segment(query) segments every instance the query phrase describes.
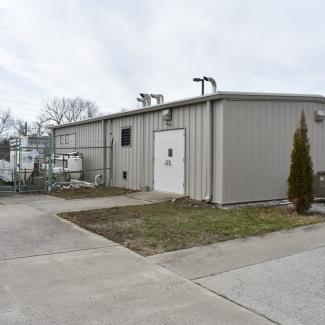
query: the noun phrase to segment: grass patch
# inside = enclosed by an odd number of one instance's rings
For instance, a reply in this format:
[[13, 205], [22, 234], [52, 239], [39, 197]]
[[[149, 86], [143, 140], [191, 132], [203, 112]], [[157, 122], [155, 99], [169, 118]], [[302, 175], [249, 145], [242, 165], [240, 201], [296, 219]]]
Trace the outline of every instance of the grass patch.
[[82, 187], [78, 188], [73, 188], [56, 190], [48, 194], [55, 197], [71, 200], [69, 199], [73, 199], [92, 198], [97, 197], [106, 197], [122, 195], [133, 192], [130, 190], [121, 188], [113, 187], [95, 187], [93, 188]]
[[223, 241], [255, 235], [259, 235], [274, 231], [323, 222], [325, 218], [320, 215], [308, 215], [302, 216], [287, 208], [283, 207], [251, 208], [240, 208], [225, 210], [214, 207], [210, 205], [190, 206], [183, 200], [178, 200], [174, 202], [167, 202], [137, 206], [119, 207], [61, 214], [60, 216], [82, 227], [123, 245], [145, 256]]

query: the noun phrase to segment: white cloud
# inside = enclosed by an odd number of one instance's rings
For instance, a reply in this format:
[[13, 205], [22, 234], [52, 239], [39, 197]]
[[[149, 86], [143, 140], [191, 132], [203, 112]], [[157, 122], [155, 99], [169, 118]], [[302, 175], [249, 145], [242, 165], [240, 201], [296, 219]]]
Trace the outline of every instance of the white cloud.
[[[212, 75], [217, 79], [220, 88], [226, 90], [297, 92], [316, 93], [322, 91], [324, 82], [324, 62], [325, 42], [322, 34], [325, 26], [322, 12], [325, 6], [321, 1], [312, 0], [307, 3], [299, 0], [279, 1], [200, 0], [148, 1], [113, 1], [59, 0], [55, 1], [32, 0], [28, 1], [8, 0], [0, 2], [0, 89], [36, 97], [32, 103], [39, 103], [49, 96], [82, 96], [95, 100], [103, 111], [112, 111], [124, 106], [136, 106], [135, 98], [140, 91], [163, 92], [167, 100], [193, 96], [200, 93], [199, 87], [190, 80], [195, 76]], [[10, 100], [23, 100], [18, 96], [11, 96]], [[36, 116], [36, 109], [32, 109], [31, 116]], [[0, 93], [0, 104], [2, 98], [9, 96]]]

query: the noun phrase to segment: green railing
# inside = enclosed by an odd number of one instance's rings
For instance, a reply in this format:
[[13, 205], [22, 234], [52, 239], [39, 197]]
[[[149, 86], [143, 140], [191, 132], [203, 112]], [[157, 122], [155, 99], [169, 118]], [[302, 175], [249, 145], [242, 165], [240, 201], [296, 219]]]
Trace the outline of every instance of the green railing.
[[[93, 142], [91, 139], [86, 139], [84, 146], [77, 146], [73, 144], [62, 143], [49, 135], [47, 142], [40, 145], [33, 145], [18, 138], [10, 141], [10, 145], [0, 147], [0, 159], [5, 159], [8, 166], [10, 161], [11, 171], [6, 170], [9, 177], [12, 173], [11, 181], [0, 182], [0, 191], [12, 192], [16, 193], [37, 191], [48, 192], [52, 190], [54, 185], [60, 184], [64, 185], [81, 182], [95, 183], [95, 179], [102, 181], [102, 185], [113, 187], [113, 142], [108, 146]], [[71, 156], [77, 156], [82, 158], [82, 168], [78, 171], [72, 171], [68, 169]]]

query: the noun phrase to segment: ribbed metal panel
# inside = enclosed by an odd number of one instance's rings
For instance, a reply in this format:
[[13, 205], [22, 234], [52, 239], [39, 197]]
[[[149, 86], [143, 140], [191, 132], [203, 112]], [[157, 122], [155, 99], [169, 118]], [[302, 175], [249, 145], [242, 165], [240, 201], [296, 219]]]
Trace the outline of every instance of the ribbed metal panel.
[[314, 121], [314, 110], [319, 109], [324, 109], [324, 105], [310, 102], [286, 101], [226, 101], [224, 105], [223, 130], [223, 190], [221, 203], [227, 203], [266, 200], [285, 198], [287, 194], [287, 179], [289, 174], [290, 156], [294, 132], [298, 125], [301, 112], [305, 110], [311, 144], [312, 159], [315, 171], [325, 169], [325, 128], [324, 123], [318, 123]]
[[[54, 129], [54, 133], [55, 153], [65, 153], [75, 151], [77, 151], [83, 154], [83, 168], [85, 172], [85, 180], [87, 181], [94, 182], [95, 176], [99, 174], [103, 174], [104, 153], [103, 142], [103, 130], [101, 121], [96, 122], [70, 126]], [[69, 135], [74, 139], [73, 143], [65, 144], [60, 144], [60, 135]]]
[[223, 166], [224, 162], [223, 157], [224, 143], [223, 139], [224, 139], [223, 135], [224, 127], [223, 119], [224, 101], [214, 102], [213, 127], [213, 188], [213, 202], [222, 203], [223, 178]]
[[[325, 109], [324, 104], [309, 101], [270, 99], [263, 100], [233, 99], [217, 100], [213, 102], [213, 201], [224, 204], [229, 203], [277, 199], [286, 197], [293, 133], [298, 125], [301, 111], [305, 110], [306, 114], [315, 172], [321, 170], [325, 170], [325, 122], [314, 122], [314, 113], [316, 109]], [[106, 121], [106, 140], [108, 145], [113, 141], [113, 186], [137, 189], [147, 186], [153, 190], [154, 146], [154, 131], [170, 129], [185, 128], [186, 133], [185, 150], [185, 194], [195, 199], [205, 199], [208, 192], [208, 173], [207, 168], [209, 125], [205, 102], [194, 102], [186, 106], [172, 107], [172, 122], [168, 125], [162, 120], [162, 110], [147, 111], [142, 114], [120, 116]], [[75, 134], [75, 148], [84, 154], [84, 166], [89, 169], [102, 168], [104, 154], [101, 149], [78, 149], [82, 147], [103, 145], [103, 130], [101, 121], [95, 121], [90, 123], [80, 124], [55, 129], [56, 147], [59, 147], [59, 135]], [[132, 128], [131, 147], [121, 147], [121, 129], [127, 126]], [[128, 176], [125, 181], [122, 176], [122, 171], [127, 171]], [[89, 180], [93, 181], [94, 173], [89, 175]], [[109, 160], [107, 156], [107, 168]]]
[[[120, 187], [125, 187], [135, 189], [139, 189], [146, 186], [153, 190], [154, 185], [153, 173], [154, 163], [154, 131], [159, 131], [169, 129], [185, 128], [186, 132], [185, 165], [185, 194], [197, 199], [203, 199], [206, 194], [206, 179], [205, 156], [203, 153], [204, 139], [206, 130], [203, 117], [204, 115], [205, 103], [182, 107], [177, 107], [172, 110], [172, 121], [169, 125], [164, 122], [160, 111], [149, 112], [144, 114], [117, 118], [111, 121], [112, 133], [114, 140], [114, 149], [113, 153], [114, 161], [114, 185]], [[132, 146], [125, 148], [121, 147], [121, 129], [126, 126], [132, 126]], [[128, 172], [128, 179], [124, 180], [122, 177], [123, 170]]]

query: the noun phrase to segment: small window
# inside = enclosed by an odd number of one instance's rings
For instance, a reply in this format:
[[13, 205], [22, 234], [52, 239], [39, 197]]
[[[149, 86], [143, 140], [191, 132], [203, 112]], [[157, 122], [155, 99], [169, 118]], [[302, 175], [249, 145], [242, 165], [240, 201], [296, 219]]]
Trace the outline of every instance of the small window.
[[64, 137], [62, 134], [60, 137], [60, 144], [64, 144]]
[[168, 150], [168, 157], [173, 157], [173, 150], [174, 149], [170, 148]]
[[127, 180], [127, 171], [123, 171], [122, 174], [122, 178], [125, 180]]
[[69, 144], [69, 135], [65, 135], [65, 144]]
[[131, 127], [125, 127], [127, 128], [122, 128], [121, 133], [121, 146], [130, 146], [131, 144]]

